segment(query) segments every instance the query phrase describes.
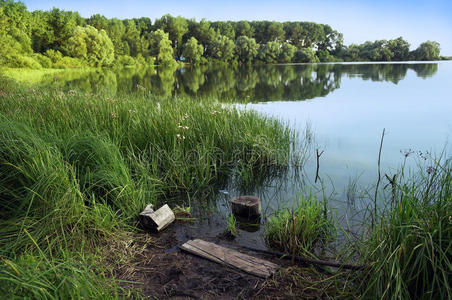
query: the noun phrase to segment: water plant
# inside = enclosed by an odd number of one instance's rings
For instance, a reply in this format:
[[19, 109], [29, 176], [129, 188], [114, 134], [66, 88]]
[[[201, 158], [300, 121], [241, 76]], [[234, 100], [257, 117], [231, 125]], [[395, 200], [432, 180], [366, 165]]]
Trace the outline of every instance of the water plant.
[[237, 235], [238, 234], [237, 227], [237, 223], [236, 219], [232, 213], [231, 213], [228, 218], [226, 228], [223, 234], [223, 236], [230, 239], [234, 239]]
[[452, 165], [450, 160], [443, 163], [433, 160], [427, 168], [421, 167], [417, 174], [406, 176], [402, 170], [396, 175], [397, 181], [393, 181], [391, 195], [388, 199], [388, 208], [378, 216], [375, 228], [371, 230], [361, 246], [362, 253], [361, 258], [365, 263], [370, 263], [370, 267], [365, 284], [361, 285], [363, 298], [394, 299], [448, 299], [452, 298]]
[[325, 206], [323, 201], [319, 201], [315, 195], [311, 194], [306, 195], [300, 192], [293, 206], [280, 209], [274, 212], [274, 215], [269, 218], [266, 226], [264, 235], [266, 241], [271, 247], [286, 253], [292, 254], [294, 251], [299, 255], [306, 255], [310, 256], [314, 255], [313, 251], [318, 242], [325, 241], [332, 237], [333, 231], [332, 221], [330, 220], [325, 212]]

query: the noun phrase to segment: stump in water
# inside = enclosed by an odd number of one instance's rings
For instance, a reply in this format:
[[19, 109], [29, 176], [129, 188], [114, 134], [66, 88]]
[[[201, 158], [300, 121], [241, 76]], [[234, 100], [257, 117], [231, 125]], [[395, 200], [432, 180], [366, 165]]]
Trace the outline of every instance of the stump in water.
[[173, 212], [166, 203], [165, 205], [156, 211], [154, 211], [152, 205], [148, 205], [144, 211], [140, 213], [139, 217], [141, 222], [143, 226], [149, 229], [156, 231], [160, 231], [165, 228], [175, 220], [175, 216]]
[[247, 218], [251, 218], [260, 216], [261, 212], [261, 205], [260, 200], [258, 197], [252, 196], [240, 196], [233, 199], [232, 200], [232, 211], [235, 215]]

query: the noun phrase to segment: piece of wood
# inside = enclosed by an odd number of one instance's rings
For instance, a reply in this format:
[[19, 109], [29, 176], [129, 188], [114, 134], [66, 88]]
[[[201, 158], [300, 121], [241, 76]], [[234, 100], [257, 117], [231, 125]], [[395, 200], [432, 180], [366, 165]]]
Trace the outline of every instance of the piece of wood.
[[181, 249], [188, 252], [227, 266], [239, 269], [245, 272], [262, 278], [266, 278], [272, 275], [279, 267], [279, 266], [268, 261], [245, 254], [232, 249], [198, 239], [190, 240], [180, 246]]
[[254, 196], [238, 196], [240, 197], [233, 198], [231, 202], [232, 206], [232, 211], [235, 215], [248, 218], [255, 217], [259, 216], [261, 213], [261, 202], [259, 198]]
[[152, 230], [160, 231], [165, 228], [175, 220], [175, 216], [173, 212], [166, 203], [165, 205], [160, 208], [156, 211], [154, 211], [152, 205], [148, 205], [144, 211], [140, 213], [139, 217], [141, 222], [143, 226]]

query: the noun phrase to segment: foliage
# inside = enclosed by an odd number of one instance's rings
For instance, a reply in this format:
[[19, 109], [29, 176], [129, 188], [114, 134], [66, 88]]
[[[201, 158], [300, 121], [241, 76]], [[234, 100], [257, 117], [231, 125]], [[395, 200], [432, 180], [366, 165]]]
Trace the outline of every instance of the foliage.
[[189, 62], [193, 64], [197, 64], [201, 61], [201, 57], [203, 54], [204, 50], [202, 45], [198, 45], [198, 44], [197, 40], [193, 37], [192, 36], [184, 45], [184, 49], [182, 55]]
[[259, 47], [258, 56], [259, 60], [260, 60], [266, 63], [276, 63], [278, 60], [281, 51], [280, 48], [280, 44], [276, 42], [267, 42], [266, 44]]
[[239, 36], [236, 41], [236, 54], [239, 60], [240, 61], [244, 63], [248, 63], [250, 62], [257, 56], [258, 52], [258, 44], [256, 44], [256, 42], [253, 38], [249, 38], [246, 36]]
[[425, 60], [423, 61], [438, 60], [439, 58], [440, 50], [440, 46], [438, 42], [428, 41], [423, 43], [414, 51], [414, 58], [417, 60]]
[[296, 47], [290, 44], [285, 42], [286, 43], [282, 43], [281, 48], [281, 50], [278, 58], [278, 62], [287, 63], [291, 63], [297, 49]]
[[301, 49], [296, 51], [294, 55], [293, 62], [302, 63], [314, 63], [319, 62], [319, 58], [315, 55], [315, 53], [312, 49], [308, 48], [303, 48]]
[[85, 27], [78, 26], [74, 31], [73, 36], [69, 38], [65, 47], [69, 56], [81, 59], [87, 61], [90, 66], [99, 67], [111, 65], [114, 59], [114, 46], [104, 30], [99, 31], [93, 27], [88, 25]]
[[[67, 11], [55, 8], [49, 11], [37, 11], [29, 12], [24, 4], [20, 2], [1, 0], [0, 8], [0, 66], [22, 66], [28, 68], [39, 68], [38, 64], [25, 57], [31, 57], [34, 61], [47, 66], [48, 62], [33, 56], [32, 53], [45, 53], [50, 50], [59, 51], [62, 55], [80, 59], [83, 65], [100, 67], [111, 65], [113, 61], [118, 61], [115, 56], [129, 56], [139, 61], [153, 56], [153, 62], [166, 65], [172, 64], [182, 56], [185, 44], [194, 37], [204, 49], [200, 61], [214, 60], [228, 62], [236, 60], [245, 63], [253, 63], [257, 57], [261, 62], [276, 63], [287, 63], [293, 60], [296, 52], [295, 61], [301, 62], [316, 61], [312, 56], [306, 54], [305, 49], [316, 49], [319, 59], [326, 62], [342, 60], [355, 61], [373, 61], [432, 60], [439, 59], [439, 43], [427, 41], [414, 51], [409, 51], [409, 43], [401, 37], [390, 41], [382, 40], [344, 47], [343, 42], [343, 35], [328, 25], [309, 22], [243, 21], [223, 21], [211, 22], [203, 19], [199, 22], [179, 16], [175, 17], [167, 14], [155, 20], [154, 24], [146, 17], [125, 20], [109, 19], [99, 14], [95, 14], [88, 18], [82, 18], [77, 12]], [[281, 49], [276, 51], [277, 43]], [[259, 56], [256, 49], [260, 49]]]
[[151, 33], [149, 38], [150, 42], [150, 54], [156, 57], [158, 63], [164, 65], [168, 65], [174, 63], [175, 61], [173, 57], [173, 49], [171, 46], [171, 42], [168, 37], [168, 33], [165, 33], [163, 30], [159, 29]]
[[231, 61], [234, 57], [234, 55], [235, 45], [233, 41], [227, 37], [218, 33], [217, 32], [216, 36], [212, 42], [211, 57], [222, 61]]

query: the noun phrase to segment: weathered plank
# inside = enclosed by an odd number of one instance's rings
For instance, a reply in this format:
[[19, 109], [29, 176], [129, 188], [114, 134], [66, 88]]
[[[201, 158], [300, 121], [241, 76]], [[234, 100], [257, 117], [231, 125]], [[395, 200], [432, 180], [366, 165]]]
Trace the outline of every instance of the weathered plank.
[[199, 239], [190, 240], [183, 244], [180, 248], [185, 251], [205, 258], [224, 265], [239, 269], [245, 272], [259, 277], [266, 278], [272, 275], [279, 267], [279, 266], [268, 261], [245, 254], [239, 252], [216, 244], [204, 241]]
[[165, 205], [160, 208], [156, 211], [153, 211], [152, 205], [148, 205], [144, 211], [140, 213], [140, 219], [143, 225], [148, 228], [153, 230], [160, 231], [166, 227], [170, 224], [175, 220], [175, 216], [173, 212], [166, 203]]

